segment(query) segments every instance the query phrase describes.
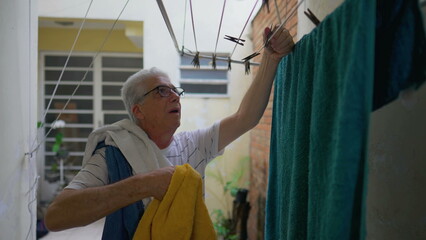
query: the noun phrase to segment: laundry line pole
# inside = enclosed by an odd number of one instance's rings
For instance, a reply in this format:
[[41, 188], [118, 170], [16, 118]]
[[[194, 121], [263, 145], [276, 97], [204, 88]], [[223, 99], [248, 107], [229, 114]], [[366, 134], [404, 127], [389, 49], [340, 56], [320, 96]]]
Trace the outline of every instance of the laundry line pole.
[[[244, 64], [245, 62], [246, 61], [230, 59], [226, 57], [220, 57], [216, 56], [216, 60], [218, 61], [229, 62], [233, 63]], [[187, 52], [178, 51], [181, 56], [188, 56], [195, 57], [195, 53]], [[209, 59], [213, 59], [213, 56], [211, 55], [205, 55], [199, 54], [199, 58]], [[261, 64], [257, 62], [250, 62], [250, 65], [257, 66], [258, 66]]]

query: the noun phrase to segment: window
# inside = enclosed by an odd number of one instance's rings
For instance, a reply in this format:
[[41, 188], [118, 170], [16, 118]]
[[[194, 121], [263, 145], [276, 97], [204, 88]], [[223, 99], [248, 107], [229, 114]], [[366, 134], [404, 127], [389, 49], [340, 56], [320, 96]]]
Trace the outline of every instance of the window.
[[[211, 65], [212, 59], [200, 58], [200, 68], [195, 68], [192, 64], [193, 57], [189, 56], [182, 56], [181, 59], [180, 73], [181, 77], [180, 76], [181, 82], [180, 80], [181, 87], [185, 89], [186, 96], [207, 97], [224, 97], [228, 96], [228, 63], [225, 61], [216, 61], [216, 69], [213, 69]], [[213, 53], [199, 53], [202, 55], [211, 56]], [[219, 55], [217, 56], [224, 57], [229, 56], [224, 54]]]
[[[60, 119], [66, 122], [65, 127], [52, 130], [47, 137], [44, 148], [46, 178], [53, 173], [57, 173], [58, 159], [56, 155], [52, 150], [57, 134], [62, 132], [63, 138], [62, 147], [69, 153], [64, 162], [65, 175], [80, 170], [88, 135], [96, 128], [128, 117], [127, 113], [121, 99], [121, 87], [128, 77], [143, 68], [143, 60], [140, 55], [124, 54], [112, 54], [102, 53], [93, 61], [93, 67], [89, 68], [94, 58], [92, 54], [75, 54], [70, 58], [61, 80], [46, 116], [44, 129], [45, 135], [49, 130], [61, 111]], [[43, 86], [44, 110], [47, 107], [67, 58], [67, 54], [47, 53], [42, 53], [42, 70], [40, 74]], [[79, 82], [80, 85], [64, 111], [62, 111], [67, 101], [72, 96]]]

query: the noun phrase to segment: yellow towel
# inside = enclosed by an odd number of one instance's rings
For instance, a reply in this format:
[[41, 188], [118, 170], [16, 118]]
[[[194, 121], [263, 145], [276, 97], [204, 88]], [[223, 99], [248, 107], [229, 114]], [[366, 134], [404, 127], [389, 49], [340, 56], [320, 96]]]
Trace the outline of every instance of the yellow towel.
[[167, 240], [171, 239], [182, 240], [196, 240], [200, 239], [205, 240], [216, 240], [216, 234], [202, 196], [202, 185], [201, 176], [188, 164], [180, 166], [176, 166], [175, 172], [171, 180], [169, 188], [161, 202], [155, 199], [150, 203], [138, 225], [133, 240]]

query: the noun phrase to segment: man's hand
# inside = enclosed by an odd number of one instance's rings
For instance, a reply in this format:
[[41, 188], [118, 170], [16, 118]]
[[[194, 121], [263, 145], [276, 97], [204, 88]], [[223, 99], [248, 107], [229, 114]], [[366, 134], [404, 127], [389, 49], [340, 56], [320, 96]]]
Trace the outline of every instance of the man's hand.
[[267, 40], [269, 36], [273, 34], [273, 36], [269, 41], [266, 47], [265, 48], [265, 54], [267, 54], [275, 60], [280, 61], [282, 57], [286, 56], [287, 55], [291, 52], [294, 46], [294, 44], [293, 39], [288, 30], [283, 27], [277, 28], [279, 27], [275, 27], [273, 31], [268, 27], [266, 27], [264, 31], [264, 37], [265, 41]]
[[175, 170], [175, 166], [170, 166], [168, 167], [160, 168], [148, 173], [147, 174], [149, 180], [148, 184], [151, 186], [149, 195], [150, 195], [157, 199], [161, 201], [166, 193], [170, 184], [172, 176], [173, 176]]
[[175, 168], [171, 166], [152, 171], [152, 172], [136, 175], [114, 183], [103, 186], [75, 190], [71, 189], [66, 189], [60, 193], [50, 205], [45, 216], [45, 223], [49, 230], [54, 231], [58, 231], [74, 227], [78, 227], [87, 225], [130, 204], [148, 197], [153, 197], [159, 200], [163, 198], [169, 186]]

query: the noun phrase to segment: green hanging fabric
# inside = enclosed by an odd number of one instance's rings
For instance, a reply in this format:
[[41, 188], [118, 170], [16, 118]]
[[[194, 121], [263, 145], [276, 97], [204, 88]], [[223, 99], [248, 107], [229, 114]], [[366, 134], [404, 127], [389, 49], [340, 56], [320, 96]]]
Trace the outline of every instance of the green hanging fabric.
[[346, 0], [343, 4], [321, 22], [319, 26], [297, 43], [293, 52], [281, 61], [275, 80], [268, 191], [267, 196], [265, 238], [273, 240], [286, 239], [325, 239], [329, 240], [364, 239], [364, 208], [366, 151], [369, 116], [372, 108], [372, 98], [374, 71], [375, 18], [376, 2], [372, 0]]

